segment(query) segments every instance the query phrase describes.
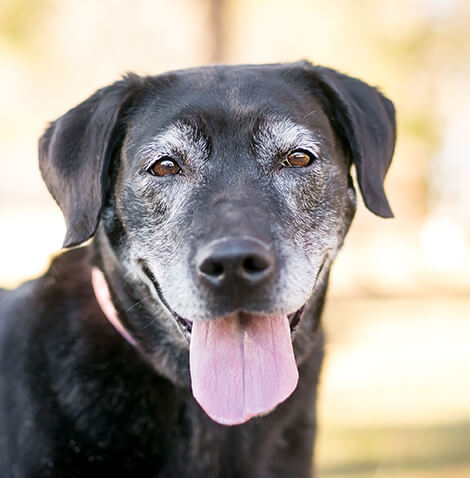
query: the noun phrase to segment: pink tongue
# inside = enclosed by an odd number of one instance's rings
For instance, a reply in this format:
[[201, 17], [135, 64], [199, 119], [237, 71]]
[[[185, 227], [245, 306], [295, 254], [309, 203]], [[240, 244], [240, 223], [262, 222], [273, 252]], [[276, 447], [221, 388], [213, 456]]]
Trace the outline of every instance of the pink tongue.
[[193, 396], [212, 419], [222, 424], [231, 425], [244, 423], [254, 416], [267, 413], [288, 397], [297, 386], [298, 374], [293, 351], [289, 323], [286, 316], [263, 316], [247, 314], [234, 314], [224, 319], [205, 321], [197, 321], [193, 323], [190, 348], [190, 367]]

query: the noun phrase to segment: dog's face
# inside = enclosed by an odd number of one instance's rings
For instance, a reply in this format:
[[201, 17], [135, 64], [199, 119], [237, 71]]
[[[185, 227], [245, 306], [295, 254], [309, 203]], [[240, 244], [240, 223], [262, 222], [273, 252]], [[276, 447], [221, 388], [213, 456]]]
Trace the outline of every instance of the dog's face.
[[[311, 295], [322, 264], [333, 257], [350, 223], [354, 208], [354, 194], [348, 178], [348, 162], [318, 101], [294, 82], [282, 90], [283, 80], [278, 75], [258, 69], [231, 69], [203, 71], [189, 72], [176, 76], [161, 85], [156, 81], [153, 95], [143, 98], [128, 120], [127, 129], [114, 188], [115, 208], [127, 237], [124, 249], [130, 267], [143, 281], [151, 277], [156, 283], [161, 297], [174, 314], [189, 321], [222, 317], [238, 311], [268, 314], [293, 314], [303, 306]], [[172, 106], [161, 108], [162, 101]]]
[[[356, 165], [361, 191], [368, 207], [381, 216], [392, 215], [383, 191], [383, 180], [392, 155], [395, 136], [393, 107], [385, 98], [363, 83], [328, 70], [304, 64], [279, 65], [230, 67], [224, 66], [188, 70], [145, 79], [132, 77], [102, 90], [53, 124], [41, 140], [41, 168], [48, 187], [64, 211], [68, 228], [65, 246], [76, 245], [93, 235], [101, 219], [102, 231], [129, 281], [146, 286], [146, 305], [157, 315], [163, 315], [161, 323], [182, 354], [191, 340], [193, 324], [228, 317], [284, 316], [303, 336], [314, 329], [313, 318], [303, 313], [323, 281], [354, 216], [355, 195], [350, 175], [350, 162]], [[148, 350], [158, 349], [159, 343], [152, 343], [152, 334], [137, 334]]]

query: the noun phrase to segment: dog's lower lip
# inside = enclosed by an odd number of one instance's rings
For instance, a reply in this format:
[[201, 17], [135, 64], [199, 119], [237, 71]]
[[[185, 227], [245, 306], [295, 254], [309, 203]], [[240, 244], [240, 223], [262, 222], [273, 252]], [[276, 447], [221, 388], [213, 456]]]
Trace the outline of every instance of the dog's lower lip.
[[303, 315], [305, 305], [301, 306], [296, 312], [293, 313], [288, 315], [289, 324], [290, 324], [291, 333], [293, 333], [296, 329]]
[[173, 312], [173, 316], [175, 317], [177, 322], [183, 330], [183, 332], [187, 332], [187, 333], [191, 334], [192, 328], [192, 322], [179, 316]]

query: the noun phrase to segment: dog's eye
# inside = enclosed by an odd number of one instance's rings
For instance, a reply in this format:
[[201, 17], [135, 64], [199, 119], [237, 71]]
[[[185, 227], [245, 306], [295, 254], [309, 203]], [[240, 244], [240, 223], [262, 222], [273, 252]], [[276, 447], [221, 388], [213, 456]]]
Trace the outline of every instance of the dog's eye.
[[300, 168], [309, 166], [313, 162], [315, 158], [312, 153], [302, 150], [295, 150], [285, 157], [282, 163], [283, 167], [293, 167]]
[[175, 175], [179, 173], [181, 169], [179, 165], [178, 165], [176, 161], [168, 157], [163, 157], [152, 165], [149, 169], [149, 173], [155, 176]]

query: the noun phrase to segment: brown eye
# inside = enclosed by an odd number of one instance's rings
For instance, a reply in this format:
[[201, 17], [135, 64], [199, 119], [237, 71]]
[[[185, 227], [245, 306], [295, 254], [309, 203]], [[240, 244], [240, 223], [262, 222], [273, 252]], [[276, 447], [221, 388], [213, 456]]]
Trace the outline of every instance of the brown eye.
[[313, 162], [314, 156], [310, 153], [302, 150], [298, 150], [291, 153], [285, 158], [283, 162], [283, 166], [288, 167], [297, 167], [297, 168], [309, 166]]
[[157, 176], [174, 175], [180, 173], [180, 168], [178, 164], [172, 159], [168, 157], [164, 157], [153, 164], [149, 170], [150, 174]]

